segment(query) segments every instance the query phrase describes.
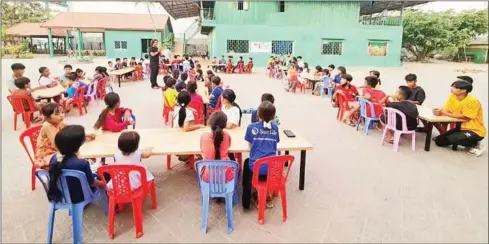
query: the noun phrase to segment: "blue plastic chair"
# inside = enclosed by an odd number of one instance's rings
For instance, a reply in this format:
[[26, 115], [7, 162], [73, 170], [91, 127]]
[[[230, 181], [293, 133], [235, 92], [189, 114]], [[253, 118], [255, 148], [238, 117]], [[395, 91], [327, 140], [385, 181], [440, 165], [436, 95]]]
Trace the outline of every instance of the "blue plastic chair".
[[[237, 205], [237, 187], [239, 167], [237, 162], [226, 160], [221, 161], [217, 160], [203, 160], [197, 162], [195, 167], [202, 195], [202, 232], [207, 234], [207, 227], [209, 206], [210, 198], [218, 197], [225, 198], [226, 213], [227, 219], [227, 232], [230, 233], [234, 230], [233, 223], [233, 205]], [[226, 183], [226, 167], [233, 167], [235, 174], [234, 179]], [[209, 182], [205, 182], [201, 177], [202, 167], [206, 167], [208, 171], [208, 176]]]
[[328, 86], [330, 82], [330, 78], [328, 76], [324, 76], [320, 79], [320, 83], [319, 87], [320, 91], [319, 92], [320, 96], [323, 96], [324, 90], [324, 89], [328, 89], [328, 94], [327, 94], [329, 98], [332, 97], [332, 87], [328, 87]]
[[[133, 121], [136, 122], [136, 118], [134, 114], [131, 114], [131, 117]], [[136, 125], [134, 122], [133, 127], [133, 129], [135, 129], [135, 125]], [[124, 117], [122, 119], [124, 122]], [[127, 127], [126, 128], [127, 130]]]
[[[82, 171], [70, 170], [63, 169], [58, 182], [58, 188], [61, 190], [62, 198], [61, 202], [56, 202], [49, 200], [50, 206], [50, 210], [48, 224], [48, 236], [47, 243], [52, 243], [53, 229], [55, 214], [56, 210], [67, 209], [72, 218], [73, 238], [73, 243], [83, 243], [83, 215], [85, 206], [95, 201], [99, 201], [102, 204], [105, 217], [108, 213], [108, 202], [107, 195], [104, 189], [98, 188], [94, 193], [90, 188], [87, 181], [86, 176]], [[84, 196], [84, 201], [79, 203], [74, 204], [71, 202], [71, 198], [67, 182], [67, 177], [75, 178], [79, 180]], [[49, 172], [45, 170], [38, 170], [35, 174], [43, 186], [47, 194], [48, 191], [49, 178]]]
[[380, 119], [376, 117], [368, 117], [367, 114], [367, 109], [370, 109], [370, 114], [375, 116], [374, 113], [375, 115], [374, 105], [369, 101], [359, 96], [358, 100], [360, 105], [360, 118], [357, 122], [356, 129], [358, 131], [361, 119], [364, 118], [365, 123], [364, 130], [364, 134], [367, 135], [369, 130], [373, 125], [373, 122], [378, 121], [380, 121]]

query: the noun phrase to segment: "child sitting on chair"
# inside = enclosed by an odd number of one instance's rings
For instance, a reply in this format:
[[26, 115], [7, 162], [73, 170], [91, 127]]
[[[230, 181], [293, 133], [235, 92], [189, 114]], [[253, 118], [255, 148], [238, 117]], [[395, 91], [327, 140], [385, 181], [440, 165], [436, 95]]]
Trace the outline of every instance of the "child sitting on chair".
[[[244, 114], [251, 114], [251, 123], [254, 123], [259, 121], [258, 116], [258, 110], [253, 108], [243, 109], [242, 112]], [[261, 102], [263, 102], [267, 101], [273, 104], [274, 104], [274, 98], [272, 94], [268, 93], [264, 93], [261, 97]], [[278, 125], [280, 125], [280, 122], [278, 116], [276, 115], [272, 122]]]
[[[15, 80], [15, 85], [17, 88], [12, 93], [12, 95], [19, 95], [28, 97], [26, 98], [30, 100], [31, 100], [34, 105], [35, 110], [30, 112], [40, 111], [41, 107], [40, 104], [36, 103], [35, 100], [30, 91], [30, 87], [31, 87], [30, 83], [30, 79], [26, 77], [22, 77]], [[25, 111], [30, 111], [30, 107], [28, 102], [24, 100], [23, 102], [23, 106]], [[43, 120], [39, 117], [32, 119], [32, 122], [39, 122]]]
[[360, 106], [358, 102], [354, 99], [359, 95], [359, 93], [355, 86], [351, 84], [353, 77], [348, 74], [343, 74], [341, 78], [341, 83], [336, 86], [336, 90], [333, 96], [335, 100], [338, 95], [342, 95], [349, 108], [344, 114], [343, 118], [341, 118], [342, 122], [346, 123], [347, 125], [354, 126], [354, 124], [351, 120], [350, 117], [359, 110]]
[[137, 80], [144, 80], [144, 74], [143, 69], [142, 62], [139, 62], [135, 68], [135, 72], [136, 74]]
[[219, 76], [213, 76], [211, 81], [212, 83], [212, 91], [209, 97], [209, 104], [208, 106], [212, 108], [215, 108], [219, 99], [223, 92], [223, 89], [221, 84], [221, 80]]
[[[268, 168], [265, 164], [259, 168], [258, 172], [254, 171], [254, 163], [260, 158], [277, 155], [277, 144], [280, 142], [278, 126], [271, 121], [275, 118], [276, 109], [273, 104], [267, 101], [261, 103], [258, 109], [258, 116], [260, 121], [249, 125], [246, 130], [245, 139], [250, 145], [250, 157], [244, 161], [243, 170], [243, 178], [242, 183], [243, 187], [242, 204], [244, 209], [249, 209], [250, 205], [252, 189], [252, 182], [253, 174], [259, 174], [259, 179], [266, 179]], [[268, 206], [272, 207], [273, 205]]]
[[189, 92], [184, 90], [178, 94], [177, 103], [173, 117], [173, 128], [181, 128], [185, 132], [193, 131], [206, 126], [199, 124], [195, 124], [194, 110], [188, 107], [191, 101], [191, 96]]
[[132, 119], [131, 114], [131, 110], [126, 108], [120, 107], [120, 99], [118, 93], [110, 92], [105, 96], [104, 101], [107, 107], [101, 112], [94, 126], [95, 130], [102, 129], [103, 131], [118, 132], [124, 130], [127, 126], [132, 125], [135, 123]]
[[[416, 130], [418, 122], [417, 119], [419, 114], [416, 105], [407, 100], [411, 95], [412, 92], [410, 88], [406, 86], [400, 86], [397, 91], [394, 97], [396, 101], [388, 104], [385, 106], [387, 107], [396, 109], [403, 113], [406, 117], [406, 122], [407, 130]], [[391, 130], [387, 130], [385, 138], [385, 142], [393, 144], [393, 134]], [[400, 116], [396, 114], [396, 130], [403, 130], [402, 125], [402, 120]], [[380, 121], [383, 127], [387, 123], [387, 119], [384, 113], [380, 115]]]
[[[154, 177], [150, 171], [142, 163], [142, 159], [149, 158], [152, 154], [152, 147], [149, 147], [143, 150], [139, 149], [140, 135], [135, 131], [128, 131], [121, 133], [118, 139], [118, 147], [119, 151], [114, 155], [114, 160], [116, 165], [134, 165], [141, 166], [145, 168], [146, 174], [146, 181], [148, 182], [154, 180]], [[129, 173], [129, 182], [132, 190], [135, 190], [141, 187], [142, 183], [141, 177], [139, 172], [133, 171]], [[112, 182], [107, 182], [107, 188], [112, 190]]]

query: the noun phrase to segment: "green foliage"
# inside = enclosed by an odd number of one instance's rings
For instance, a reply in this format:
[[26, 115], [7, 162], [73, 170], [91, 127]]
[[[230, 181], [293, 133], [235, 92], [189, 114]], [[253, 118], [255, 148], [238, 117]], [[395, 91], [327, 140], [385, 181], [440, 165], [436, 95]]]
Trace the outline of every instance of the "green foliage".
[[442, 52], [450, 55], [454, 55], [458, 49], [468, 44], [474, 36], [487, 33], [488, 27], [488, 15], [486, 10], [482, 10], [476, 11], [472, 10], [457, 13], [450, 10], [443, 12], [409, 12], [404, 15], [404, 23], [403, 46], [414, 55], [416, 56], [417, 61], [422, 61], [426, 58], [431, 56], [436, 52]]
[[1, 56], [8, 55], [12, 56], [14, 58], [32, 58], [33, 56], [29, 48], [29, 44], [26, 42], [22, 42], [21, 44], [17, 45], [13, 45], [5, 47], [2, 47], [2, 51]]
[[34, 23], [40, 23], [45, 21], [51, 18], [50, 13], [38, 2], [16, 2], [12, 3], [6, 2], [1, 2], [2, 12], [2, 24], [8, 27], [16, 24], [25, 22]]
[[5, 26], [2, 26], [1, 33], [1, 40], [2, 42], [6, 40], [6, 30]]
[[162, 40], [162, 46], [166, 46], [165, 45], [169, 47], [169, 49], [172, 49], [174, 44], [174, 35], [175, 34], [171, 33], [165, 37], [166, 38]]

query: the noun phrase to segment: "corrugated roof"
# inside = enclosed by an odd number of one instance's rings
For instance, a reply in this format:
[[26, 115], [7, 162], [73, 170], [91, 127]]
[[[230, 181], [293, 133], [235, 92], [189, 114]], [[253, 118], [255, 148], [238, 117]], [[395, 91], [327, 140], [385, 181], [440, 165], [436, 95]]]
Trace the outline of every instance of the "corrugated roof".
[[200, 1], [192, 0], [165, 0], [163, 1], [159, 1], [160, 3], [164, 8], [173, 18], [178, 19], [180, 18], [195, 17], [200, 15]]
[[385, 10], [391, 11], [394, 10], [400, 10], [402, 6], [407, 7], [412, 7], [418, 5], [424, 4], [433, 1], [365, 1], [361, 3], [360, 14], [361, 15], [367, 15], [372, 14], [379, 13]]
[[155, 28], [158, 32], [164, 30], [169, 19], [169, 15], [153, 14], [152, 17], [154, 21], [154, 26], [150, 14], [131, 14], [109, 13], [93, 13], [71, 12], [62, 12], [52, 19], [41, 25], [41, 27], [48, 28], [55, 28], [66, 29], [77, 28], [83, 30], [130, 30], [153, 31]]
[[[48, 36], [48, 29], [40, 27], [42, 23], [20, 23], [15, 25], [14, 25], [7, 29], [6, 31], [7, 35], [18, 36], [26, 37], [31, 36]], [[55, 37], [65, 37], [65, 33], [63, 30], [57, 29], [53, 29], [52, 32], [52, 36]]]

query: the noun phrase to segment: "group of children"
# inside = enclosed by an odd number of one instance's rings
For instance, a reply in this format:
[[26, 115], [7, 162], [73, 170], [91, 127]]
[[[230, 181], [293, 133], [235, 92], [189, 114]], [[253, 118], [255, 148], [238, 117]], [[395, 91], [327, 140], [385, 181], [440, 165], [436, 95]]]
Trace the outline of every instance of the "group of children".
[[221, 55], [220, 59], [218, 61], [216, 57], [213, 57], [211, 64], [212, 70], [215, 72], [239, 73], [242, 73], [247, 71], [251, 71], [253, 67], [253, 58], [249, 56], [248, 64], [247, 62], [246, 66], [242, 56], [239, 57], [238, 60], [235, 65], [233, 61], [234, 56], [228, 56], [228, 60], [226, 62], [224, 55]]
[[[31, 80], [23, 75], [26, 67], [20, 63], [14, 63], [11, 67], [13, 72], [11, 80], [8, 81], [8, 90], [13, 95], [24, 96], [31, 101], [24, 101], [24, 110], [28, 111], [32, 110], [41, 112], [41, 104], [45, 103], [42, 99], [36, 98], [31, 94], [38, 90], [54, 87], [58, 85], [62, 86], [65, 90], [65, 93], [59, 96], [54, 97], [53, 100], [63, 107], [64, 112], [68, 113], [72, 108], [72, 102], [78, 88], [85, 87], [84, 95], [88, 92], [88, 85], [91, 83], [95, 83], [109, 76], [105, 67], [97, 66], [92, 77], [85, 77], [85, 72], [79, 68], [74, 71], [72, 66], [67, 63], [64, 67], [64, 72], [60, 75], [56, 77], [52, 77], [49, 67], [39, 67], [38, 87], [31, 88]], [[33, 122], [38, 122], [43, 119], [39, 117], [35, 117]], [[84, 100], [89, 98], [84, 96]], [[31, 108], [31, 103], [35, 108]], [[103, 85], [103, 89], [105, 89], [105, 85]]]
[[125, 68], [131, 67], [134, 68], [134, 72], [129, 73], [121, 77], [122, 80], [130, 80], [134, 81], [139, 80], [144, 80], [144, 75], [146, 74], [148, 68], [149, 62], [149, 56], [146, 54], [144, 58], [140, 58], [138, 63], [135, 57], [131, 57], [130, 61], [125, 56], [121, 61], [120, 57], [115, 59], [115, 65], [112, 61], [108, 61], [108, 70], [110, 71], [119, 70]]

